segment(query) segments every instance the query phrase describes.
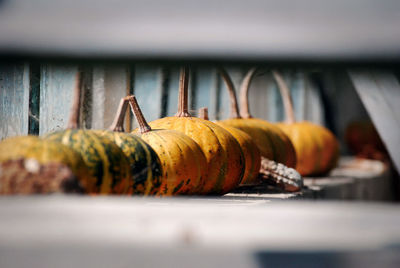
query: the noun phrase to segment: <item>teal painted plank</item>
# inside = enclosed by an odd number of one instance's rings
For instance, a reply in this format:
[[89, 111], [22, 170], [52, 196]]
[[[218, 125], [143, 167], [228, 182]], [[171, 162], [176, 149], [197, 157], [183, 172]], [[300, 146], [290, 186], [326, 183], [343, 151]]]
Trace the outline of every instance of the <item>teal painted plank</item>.
[[60, 130], [65, 128], [68, 120], [70, 107], [72, 102], [74, 81], [78, 67], [74, 65], [43, 64], [41, 68], [41, 75], [40, 106], [40, 123], [39, 134], [42, 135], [49, 132]]
[[[159, 66], [152, 64], [135, 64], [134, 81], [134, 87], [133, 91], [137, 98], [138, 102], [147, 121], [152, 121], [157, 119], [161, 117], [162, 111], [162, 74], [161, 69]], [[137, 125], [135, 119], [135, 126]]]
[[197, 78], [195, 97], [196, 99], [196, 105], [195, 109], [197, 110], [201, 107], [208, 107], [210, 120], [216, 120], [217, 116], [217, 74], [215, 68], [199, 67], [196, 72]]
[[24, 135], [28, 134], [29, 108], [29, 65], [25, 63], [19, 64], [4, 64], [0, 65], [0, 139], [3, 139], [7, 137], [19, 135]]
[[[178, 100], [179, 84], [180, 68], [178, 67], [172, 67], [174, 68], [170, 68], [169, 75], [169, 85], [167, 89], [168, 92], [167, 97], [168, 95], [167, 102], [167, 111], [166, 116], [174, 116], [177, 112]], [[191, 108], [189, 107], [189, 112], [192, 113], [194, 112], [190, 110]]]

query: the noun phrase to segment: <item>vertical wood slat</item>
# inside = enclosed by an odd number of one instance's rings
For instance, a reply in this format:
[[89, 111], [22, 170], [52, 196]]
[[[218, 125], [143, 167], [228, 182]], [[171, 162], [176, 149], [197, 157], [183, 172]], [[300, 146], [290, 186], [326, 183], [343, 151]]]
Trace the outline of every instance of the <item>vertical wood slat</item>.
[[48, 64], [43, 64], [41, 68], [40, 99], [40, 119], [39, 134], [42, 135], [46, 133], [63, 129], [66, 127], [73, 96], [73, 89], [76, 73], [78, 70], [78, 66], [74, 65]]
[[395, 75], [389, 72], [381, 71], [367, 71], [349, 70], [348, 72], [355, 88], [360, 97], [372, 120], [385, 145], [398, 172], [400, 172], [400, 150], [398, 150], [398, 146], [400, 143], [400, 109], [399, 105], [400, 101], [400, 84]]
[[29, 65], [26, 63], [17, 63], [13, 64], [5, 64], [0, 66], [0, 139], [3, 139], [7, 137], [19, 135], [24, 135], [28, 134], [29, 116], [28, 118], [29, 110]]
[[217, 85], [218, 87], [217, 81], [218, 81], [217, 77], [217, 73], [215, 68], [200, 67], [197, 70], [197, 82], [195, 95], [196, 101], [196, 109], [203, 107], [208, 107], [210, 120], [217, 120]]
[[[121, 64], [115, 65], [95, 65], [93, 69], [93, 73], [91, 89], [92, 98], [91, 117], [91, 129], [107, 129], [112, 123], [121, 99], [130, 93], [130, 75], [128, 66]], [[129, 124], [124, 126], [127, 131], [131, 130]]]
[[[162, 79], [163, 81], [162, 72], [162, 68], [154, 64], [136, 64], [134, 75], [134, 87], [133, 91], [136, 97], [144, 115], [147, 121], [152, 121], [161, 117], [162, 111]], [[136, 120], [134, 120], [135, 126], [137, 126]]]

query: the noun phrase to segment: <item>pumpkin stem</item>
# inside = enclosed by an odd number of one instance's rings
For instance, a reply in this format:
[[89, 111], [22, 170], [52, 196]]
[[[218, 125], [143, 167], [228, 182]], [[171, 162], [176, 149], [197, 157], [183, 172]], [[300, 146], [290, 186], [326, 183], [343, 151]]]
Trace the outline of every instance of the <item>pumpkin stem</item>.
[[189, 68], [187, 67], [182, 67], [180, 72], [179, 91], [178, 108], [178, 112], [174, 115], [177, 117], [191, 117], [191, 116], [188, 110], [188, 90], [189, 72]]
[[198, 113], [198, 117], [205, 120], [209, 120], [208, 112], [208, 108], [207, 107], [203, 107], [201, 108], [200, 108]]
[[242, 118], [252, 118], [252, 117], [249, 110], [248, 93], [251, 82], [255, 75], [257, 71], [257, 67], [253, 67], [248, 71], [241, 84], [240, 95], [240, 102], [241, 110], [240, 115], [241, 113]]
[[137, 121], [139, 125], [139, 132], [142, 134], [151, 131], [151, 127], [150, 127], [145, 119], [143, 114], [134, 95], [132, 95], [125, 98], [129, 101], [129, 102], [131, 109], [136, 118]]
[[67, 125], [67, 129], [78, 129], [80, 124], [80, 115], [81, 97], [81, 93], [82, 75], [80, 69], [76, 74], [75, 78], [75, 82], [73, 92], [73, 99], [72, 106], [71, 106], [69, 119]]
[[241, 118], [240, 114], [239, 113], [239, 108], [236, 95], [235, 89], [232, 81], [230, 76], [229, 75], [226, 71], [226, 70], [222, 68], [218, 68], [218, 71], [222, 77], [229, 93], [230, 99], [230, 118]]
[[282, 76], [278, 71], [274, 70], [272, 70], [272, 72], [273, 76], [276, 81], [282, 97], [286, 116], [286, 122], [289, 123], [296, 123], [292, 100], [289, 88], [288, 87]]
[[115, 117], [113, 121], [113, 122], [109, 128], [110, 131], [120, 132], [124, 132], [124, 126], [123, 126], [127, 108], [128, 106], [128, 101], [129, 103], [128, 97], [124, 97], [126, 98], [121, 98], [119, 106]]

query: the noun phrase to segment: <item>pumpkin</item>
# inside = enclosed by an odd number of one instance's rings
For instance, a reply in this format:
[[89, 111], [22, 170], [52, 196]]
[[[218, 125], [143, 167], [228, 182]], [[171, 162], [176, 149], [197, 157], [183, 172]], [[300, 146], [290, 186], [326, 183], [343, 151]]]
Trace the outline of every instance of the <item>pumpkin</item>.
[[109, 128], [109, 130], [97, 130], [96, 133], [114, 142], [123, 152], [128, 159], [131, 171], [131, 180], [129, 194], [135, 194], [154, 195], [160, 190], [162, 175], [161, 167], [161, 163], [155, 151], [142, 139], [136, 135], [128, 133], [124, 133], [124, 129], [123, 124], [127, 108], [129, 104], [128, 98], [122, 98], [115, 118], [112, 124]]
[[[256, 145], [252, 140], [250, 136], [244, 132], [236, 128], [225, 125], [218, 122], [214, 122], [219, 125], [229, 132], [237, 141], [239, 144], [243, 153], [245, 160], [245, 166], [243, 178], [240, 184], [243, 185], [250, 185], [259, 183], [258, 174], [260, 169], [261, 163], [261, 156], [259, 151]], [[209, 120], [208, 115], [208, 109], [205, 107], [199, 109], [199, 113], [198, 117], [205, 120]]]
[[40, 164], [37, 160], [30, 158], [21, 158], [19, 159], [9, 160], [0, 163], [0, 195], [21, 194], [38, 194], [63, 193], [84, 193], [84, 190], [81, 186], [80, 182], [73, 173], [69, 167], [61, 163], [52, 162]]
[[371, 121], [364, 121], [354, 121], [348, 124], [345, 131], [345, 140], [348, 147], [351, 152], [360, 158], [372, 159], [384, 161], [388, 161], [389, 159], [388, 154], [382, 141], [376, 129]]
[[220, 124], [236, 128], [248, 134], [257, 146], [262, 156], [268, 159], [284, 164], [289, 167], [294, 167], [296, 163], [296, 155], [292, 143], [284, 132], [270, 122], [260, 119], [252, 118], [249, 111], [248, 100], [248, 92], [251, 80], [255, 73], [255, 69], [250, 70], [244, 79], [241, 86], [241, 114], [239, 114], [235, 91], [233, 84], [228, 74], [221, 69], [220, 72], [230, 94], [231, 104], [231, 119], [221, 120]]
[[277, 83], [283, 100], [286, 116], [286, 122], [278, 123], [277, 126], [283, 130], [290, 138], [296, 150], [297, 158], [296, 170], [303, 176], [317, 175], [321, 175], [326, 173], [336, 166], [339, 155], [339, 144], [334, 134], [327, 129], [319, 125], [314, 124], [308, 121], [296, 122], [293, 110], [293, 106], [289, 89], [281, 75], [276, 71], [272, 71], [273, 76]]
[[80, 72], [77, 72], [76, 81], [74, 91], [74, 98], [69, 120], [66, 130], [46, 134], [45, 138], [48, 140], [56, 141], [64, 144], [73, 149], [80, 154], [82, 158], [89, 170], [92, 176], [96, 177], [96, 182], [94, 186], [87, 190], [91, 193], [96, 193], [105, 194], [114, 193], [116, 194], [127, 193], [129, 190], [130, 169], [128, 161], [121, 149], [114, 143], [108, 139], [100, 136], [93, 131], [89, 130], [84, 130], [78, 129], [79, 125], [80, 102], [81, 96], [81, 83]]
[[207, 175], [207, 166], [205, 157], [197, 143], [187, 136], [180, 132], [172, 130], [152, 129], [146, 121], [143, 115], [135, 97], [131, 96], [129, 99], [130, 104], [139, 126], [140, 127], [132, 132], [137, 134], [152, 147], [159, 157], [161, 162], [162, 167], [163, 177], [160, 190], [157, 194], [166, 196], [184, 194], [196, 194], [200, 193], [203, 187], [205, 179]]
[[188, 68], [182, 68], [180, 75], [179, 97], [178, 108], [178, 113], [173, 117], [167, 117], [150, 122], [151, 128], [167, 129], [171, 129], [179, 131], [187, 135], [195, 141], [200, 147], [206, 157], [208, 169], [208, 176], [203, 189], [203, 194], [224, 194], [232, 190], [239, 184], [242, 179], [244, 171], [244, 157], [239, 144], [233, 136], [225, 129], [209, 121], [193, 117], [188, 113], [188, 91], [187, 93], [189, 71]]
[[85, 190], [91, 189], [95, 183], [95, 178], [90, 173], [81, 156], [76, 152], [67, 146], [56, 142], [44, 140], [34, 136], [19, 136], [6, 139], [0, 142], [0, 163], [21, 159], [34, 159], [40, 164], [50, 164], [55, 163], [62, 164], [69, 168], [78, 179]]

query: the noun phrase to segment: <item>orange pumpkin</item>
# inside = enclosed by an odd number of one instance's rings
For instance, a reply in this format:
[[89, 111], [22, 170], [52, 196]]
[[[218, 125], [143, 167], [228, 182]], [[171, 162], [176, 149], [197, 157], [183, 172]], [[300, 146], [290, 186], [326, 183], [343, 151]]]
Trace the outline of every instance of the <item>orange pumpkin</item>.
[[289, 167], [294, 167], [296, 162], [296, 157], [293, 145], [285, 133], [273, 124], [261, 119], [252, 118], [249, 112], [248, 101], [248, 91], [251, 80], [255, 73], [255, 69], [252, 69], [243, 80], [241, 88], [241, 115], [239, 115], [235, 92], [232, 81], [225, 71], [220, 71], [224, 81], [230, 94], [231, 102], [231, 117], [232, 118], [220, 121], [220, 124], [237, 128], [248, 134], [257, 146], [262, 156], [271, 160], [284, 164]]
[[277, 83], [283, 99], [286, 116], [286, 122], [278, 123], [277, 126], [281, 128], [290, 138], [295, 148], [297, 156], [297, 162], [296, 169], [302, 176], [318, 175], [325, 174], [335, 167], [337, 163], [339, 155], [339, 144], [334, 134], [327, 129], [319, 125], [314, 124], [308, 121], [296, 122], [293, 110], [293, 106], [289, 90], [285, 82], [282, 77], [277, 71], [273, 71], [273, 76]]
[[[236, 139], [240, 146], [242, 150], [245, 160], [245, 166], [243, 178], [240, 184], [243, 185], [250, 185], [259, 183], [258, 174], [260, 169], [261, 163], [261, 156], [259, 151], [256, 145], [252, 140], [250, 136], [244, 132], [236, 128], [225, 125], [217, 121], [218, 122], [214, 122], [219, 125], [225, 129]], [[199, 113], [198, 117], [205, 120], [209, 120], [208, 115], [208, 108], [204, 107], [199, 109]]]
[[207, 163], [204, 155], [197, 143], [187, 136], [180, 132], [172, 130], [157, 129], [153, 129], [148, 125], [134, 96], [130, 96], [129, 101], [133, 112], [140, 127], [132, 132], [138, 135], [152, 147], [158, 156], [161, 162], [163, 176], [160, 189], [157, 195], [161, 195], [196, 194], [201, 193], [207, 174]]
[[239, 184], [242, 179], [244, 171], [244, 157], [239, 144], [231, 134], [223, 128], [209, 121], [193, 117], [188, 112], [188, 101], [187, 97], [188, 77], [188, 68], [182, 68], [180, 77], [178, 113], [173, 117], [167, 117], [150, 122], [150, 126], [154, 128], [167, 129], [173, 129], [181, 132], [187, 135], [197, 142], [202, 150], [207, 160], [208, 168], [208, 177], [205, 183], [202, 194], [223, 194], [229, 192]]

